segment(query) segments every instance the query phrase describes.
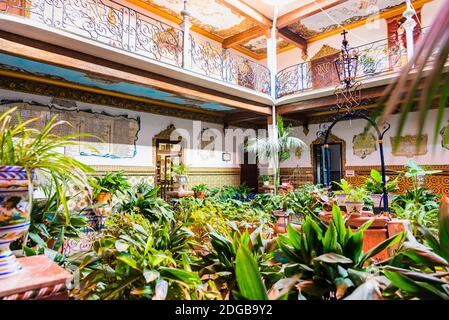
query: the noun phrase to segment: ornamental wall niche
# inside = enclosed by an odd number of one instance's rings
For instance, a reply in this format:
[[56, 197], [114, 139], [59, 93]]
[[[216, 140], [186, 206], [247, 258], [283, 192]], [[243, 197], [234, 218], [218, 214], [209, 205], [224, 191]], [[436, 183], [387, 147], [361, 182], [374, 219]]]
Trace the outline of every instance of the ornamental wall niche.
[[[59, 135], [78, 134], [87, 134], [91, 136], [77, 138], [78, 144], [64, 147], [64, 154], [72, 156], [97, 156], [115, 159], [126, 158], [134, 158], [137, 152], [136, 145], [140, 128], [140, 117], [132, 118], [127, 115], [114, 115], [104, 112], [99, 113], [88, 109], [79, 109], [74, 101], [61, 101], [57, 104], [53, 103], [48, 105], [35, 102], [25, 102], [21, 100], [16, 102], [10, 101], [4, 101], [0, 103], [0, 112], [4, 112], [14, 107], [18, 107], [17, 111], [23, 121], [33, 118], [40, 118], [29, 126], [31, 127], [40, 130], [57, 114], [57, 121], [67, 121], [70, 125], [61, 125], [55, 129], [55, 134]], [[86, 143], [97, 149], [97, 152], [85, 147]], [[59, 100], [53, 100], [54, 103]]]
[[[399, 156], [412, 157], [427, 154], [427, 144], [428, 138], [427, 133], [423, 135], [407, 135], [399, 137], [399, 141], [397, 141], [398, 137], [390, 137], [390, 141], [392, 146], [392, 152], [393, 156]], [[397, 143], [397, 146], [394, 145]]]

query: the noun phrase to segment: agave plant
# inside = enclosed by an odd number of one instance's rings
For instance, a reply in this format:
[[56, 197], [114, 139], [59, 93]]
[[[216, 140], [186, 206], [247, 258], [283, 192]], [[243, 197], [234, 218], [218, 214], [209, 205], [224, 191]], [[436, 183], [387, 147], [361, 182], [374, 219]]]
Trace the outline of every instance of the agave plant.
[[293, 130], [290, 126], [286, 127], [283, 122], [282, 117], [278, 115], [277, 122], [277, 137], [270, 136], [263, 138], [254, 138], [247, 141], [246, 151], [256, 153], [260, 158], [262, 160], [268, 161], [273, 168], [275, 172], [274, 176], [275, 192], [277, 192], [280, 178], [280, 162], [287, 160], [290, 156], [290, 150], [297, 148], [306, 148], [305, 142], [298, 138], [291, 135]]

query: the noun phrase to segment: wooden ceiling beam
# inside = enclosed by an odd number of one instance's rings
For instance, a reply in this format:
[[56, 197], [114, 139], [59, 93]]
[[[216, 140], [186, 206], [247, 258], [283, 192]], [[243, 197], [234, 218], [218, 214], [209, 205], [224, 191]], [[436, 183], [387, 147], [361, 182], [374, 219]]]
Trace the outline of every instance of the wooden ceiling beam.
[[320, 12], [321, 10], [325, 10], [332, 7], [337, 5], [346, 1], [347, 0], [315, 0], [315, 1], [307, 4], [289, 12], [280, 17], [277, 22], [277, 27], [282, 28], [287, 26], [302, 19], [310, 16]]
[[239, 0], [221, 0], [220, 2], [227, 7], [233, 11], [238, 13], [256, 23], [261, 27], [265, 29], [270, 29], [272, 26], [272, 21], [261, 13], [248, 5], [244, 3]]
[[227, 38], [223, 41], [222, 46], [224, 48], [229, 48], [234, 47], [238, 45], [243, 44], [266, 33], [266, 30], [260, 27], [260, 26], [256, 26], [254, 27], [237, 34]]
[[[323, 97], [308, 100], [304, 100], [299, 102], [284, 105], [277, 107], [277, 114], [281, 115], [294, 113], [299, 112], [307, 112], [321, 108], [332, 106], [337, 104], [337, 98], [334, 94], [330, 94], [330, 95]], [[381, 86], [373, 87], [372, 88], [362, 89], [362, 99], [373, 99], [382, 96], [386, 87], [385, 84]]]
[[283, 28], [278, 30], [278, 34], [284, 39], [288, 42], [292, 43], [298, 47], [303, 50], [307, 50], [307, 43], [306, 39], [303, 38], [297, 34], [293, 32], [287, 28]]
[[231, 113], [226, 113], [224, 121], [227, 123], [232, 125], [240, 122], [251, 121], [257, 120], [261, 118], [266, 118], [266, 115], [254, 114], [256, 113], [248, 112], [235, 112]]

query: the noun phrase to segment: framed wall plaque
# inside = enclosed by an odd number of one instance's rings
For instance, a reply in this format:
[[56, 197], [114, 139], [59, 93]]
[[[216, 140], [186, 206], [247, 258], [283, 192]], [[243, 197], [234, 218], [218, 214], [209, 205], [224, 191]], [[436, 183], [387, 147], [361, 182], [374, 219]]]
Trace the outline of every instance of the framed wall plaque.
[[399, 137], [398, 145], [395, 145], [397, 141], [398, 137], [389, 137], [392, 145], [392, 154], [395, 156], [399, 156], [412, 157], [421, 155], [425, 155], [427, 152], [427, 144], [428, 138], [427, 133], [423, 135], [407, 135]]

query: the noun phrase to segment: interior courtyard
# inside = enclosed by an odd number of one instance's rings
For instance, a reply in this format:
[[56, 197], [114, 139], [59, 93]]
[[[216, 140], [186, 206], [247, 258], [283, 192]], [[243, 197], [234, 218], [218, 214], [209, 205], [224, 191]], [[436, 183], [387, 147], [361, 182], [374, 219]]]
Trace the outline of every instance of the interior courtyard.
[[449, 300], [449, 0], [0, 0], [0, 300], [241, 300]]

